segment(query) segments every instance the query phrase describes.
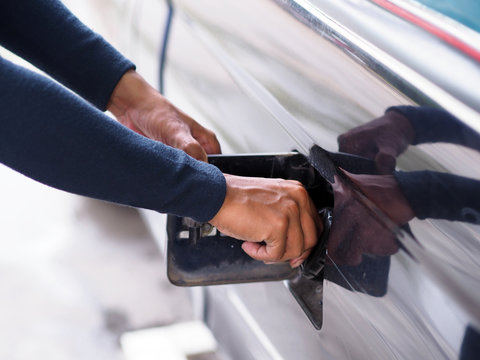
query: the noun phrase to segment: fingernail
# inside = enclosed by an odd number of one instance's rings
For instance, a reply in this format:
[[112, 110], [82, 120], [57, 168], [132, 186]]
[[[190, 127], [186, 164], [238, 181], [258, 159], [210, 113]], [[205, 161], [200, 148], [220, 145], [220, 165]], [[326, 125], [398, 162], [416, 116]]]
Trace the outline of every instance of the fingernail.
[[291, 266], [292, 268], [296, 268], [298, 267], [302, 264], [304, 260], [302, 259], [299, 259], [295, 260], [292, 264], [291, 262]]

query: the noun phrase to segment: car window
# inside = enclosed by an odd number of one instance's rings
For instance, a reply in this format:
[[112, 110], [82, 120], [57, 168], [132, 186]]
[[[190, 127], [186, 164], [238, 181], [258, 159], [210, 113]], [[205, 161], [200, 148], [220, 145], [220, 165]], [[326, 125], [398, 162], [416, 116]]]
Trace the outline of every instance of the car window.
[[418, 0], [417, 2], [422, 4], [442, 14], [447, 16], [480, 33], [480, 3], [476, 0]]

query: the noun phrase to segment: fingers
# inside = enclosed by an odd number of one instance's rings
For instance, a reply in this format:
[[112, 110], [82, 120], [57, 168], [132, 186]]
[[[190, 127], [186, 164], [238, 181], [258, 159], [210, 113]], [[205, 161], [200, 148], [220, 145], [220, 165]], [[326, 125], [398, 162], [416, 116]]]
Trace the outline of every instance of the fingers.
[[[194, 158], [201, 161], [207, 161], [207, 152], [221, 148], [220, 147], [214, 133], [204, 128], [186, 115], [180, 112], [168, 119], [163, 120], [165, 123], [155, 128], [155, 138], [160, 139], [166, 144], [176, 148], [182, 150]], [[193, 135], [196, 134], [197, 138]]]
[[299, 207], [302, 205], [293, 202], [287, 209], [289, 216], [289, 223], [286, 230], [287, 234], [285, 241], [284, 252], [282, 256], [289, 259], [297, 257], [303, 253], [305, 248], [305, 240], [301, 218], [301, 211], [305, 211]]
[[175, 134], [179, 139], [175, 143], [175, 147], [183, 151], [192, 157], [198, 160], [207, 162], [207, 154], [205, 150], [196, 139], [195, 139], [189, 134], [180, 134]]
[[283, 203], [281, 208], [275, 219], [271, 219], [266, 226], [271, 226], [271, 235], [263, 240], [266, 244], [260, 244], [252, 242], [245, 242], [242, 246], [243, 250], [250, 256], [258, 260], [269, 262], [285, 261], [290, 260], [291, 267], [297, 267], [306, 259], [317, 241], [317, 229], [320, 219], [314, 206], [306, 191], [300, 183], [291, 181], [288, 185], [289, 189], [288, 197], [282, 201]]
[[220, 144], [214, 132], [204, 127], [197, 122], [189, 116], [180, 110], [175, 107], [178, 115], [181, 122], [185, 124], [188, 130], [188, 134], [200, 145], [206, 154], [217, 154], [221, 153], [221, 149]]
[[168, 131], [164, 131], [163, 137], [167, 144], [184, 151], [189, 155], [198, 160], [207, 162], [207, 154], [215, 154], [221, 152], [220, 145], [214, 133], [211, 131], [205, 128], [183, 113], [178, 111], [179, 119], [180, 120], [172, 121], [173, 124], [167, 127]]
[[294, 258], [289, 261], [292, 268], [295, 268], [299, 266], [306, 260], [317, 243], [319, 235], [323, 232], [323, 222], [320, 217], [315, 206], [309, 197], [308, 198], [307, 213], [303, 214], [303, 216], [301, 220], [304, 238], [304, 246], [302, 254], [298, 257]]
[[[253, 242], [245, 242], [242, 247], [246, 253], [254, 259], [266, 262], [275, 262], [288, 260], [289, 255], [286, 251], [288, 238], [287, 234], [289, 229], [289, 225], [290, 220], [286, 217], [282, 218], [279, 217], [275, 219], [271, 219], [269, 223], [264, 225], [272, 228], [271, 236], [262, 239], [265, 244], [261, 244]], [[294, 240], [303, 244], [303, 235], [302, 238], [290, 238], [290, 241]], [[295, 224], [290, 224], [294, 227], [295, 227]]]
[[305, 252], [301, 256], [290, 260], [289, 263], [292, 268], [295, 268], [299, 266], [307, 259], [311, 252], [311, 248], [310, 250], [304, 251]]
[[133, 102], [130, 106], [123, 106], [121, 112], [119, 107], [111, 106], [111, 110], [120, 122], [129, 128], [140, 134], [168, 145], [184, 151], [191, 156], [202, 161], [207, 161], [207, 153], [221, 153], [220, 145], [214, 133], [202, 126], [167, 100], [153, 89], [148, 90], [150, 91], [145, 91], [140, 101]]
[[219, 142], [215, 134], [211, 131], [207, 129], [195, 122], [196, 126], [192, 126], [191, 132], [193, 137], [198, 141], [207, 154], [221, 154], [221, 147]]
[[272, 246], [263, 245], [258, 243], [245, 241], [242, 245], [242, 249], [251, 257], [257, 260], [266, 262], [267, 263], [273, 263], [282, 261], [276, 256], [273, 256], [271, 252]]
[[279, 179], [253, 178], [225, 175], [227, 183], [227, 192], [225, 200], [221, 208], [217, 214], [210, 222], [222, 232], [233, 237], [251, 242], [242, 244], [244, 251], [253, 258], [266, 262], [286, 261], [294, 259], [298, 262], [308, 256], [305, 252], [311, 249], [317, 242], [317, 227], [318, 215], [314, 206], [305, 189], [299, 182]]
[[184, 151], [191, 156], [200, 161], [207, 161], [207, 154], [216, 154], [221, 153], [220, 145], [214, 133], [192, 120], [187, 129], [186, 127], [183, 131], [179, 131], [175, 134], [178, 139], [177, 142], [180, 145], [174, 146]]
[[117, 84], [107, 106], [108, 110], [123, 124], [137, 133], [180, 149], [198, 160], [207, 161], [207, 153], [220, 153], [221, 151], [219, 143], [214, 133], [199, 124], [175, 106], [152, 87], [137, 73], [132, 69], [125, 73]]

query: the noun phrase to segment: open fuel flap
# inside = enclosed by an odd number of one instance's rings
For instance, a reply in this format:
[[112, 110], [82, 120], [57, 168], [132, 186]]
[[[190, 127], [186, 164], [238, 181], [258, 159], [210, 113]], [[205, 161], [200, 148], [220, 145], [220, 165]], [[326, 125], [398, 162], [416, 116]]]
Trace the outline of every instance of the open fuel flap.
[[290, 290], [317, 328], [321, 326], [323, 268], [325, 257], [325, 246], [331, 221], [331, 213], [329, 209], [333, 207], [333, 197], [330, 184], [310, 163], [307, 157], [298, 152], [279, 154], [230, 155], [217, 155], [209, 156], [209, 162], [225, 173], [253, 177], [280, 178], [298, 180], [304, 185], [323, 219], [325, 230], [320, 236], [319, 242], [307, 261], [300, 268], [292, 269], [288, 263], [267, 264], [253, 259], [241, 250], [242, 241], [224, 235], [208, 223], [198, 223], [191, 219], [169, 215], [167, 222], [168, 241], [167, 254], [167, 273], [171, 282], [180, 286], [191, 286], [286, 280]]

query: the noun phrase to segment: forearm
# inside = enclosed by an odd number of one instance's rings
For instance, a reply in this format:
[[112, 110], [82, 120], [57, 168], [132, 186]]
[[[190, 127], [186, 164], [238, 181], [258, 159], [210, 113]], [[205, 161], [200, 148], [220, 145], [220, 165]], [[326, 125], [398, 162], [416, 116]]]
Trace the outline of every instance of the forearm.
[[100, 36], [92, 31], [84, 25], [58, 0], [6, 0], [0, 2], [0, 44], [29, 61], [92, 103], [101, 110], [105, 110], [112, 92], [122, 75], [129, 69], [135, 68], [133, 64], [119, 53]]
[[26, 175], [41, 182], [66, 191], [113, 202], [191, 217], [201, 221], [210, 220], [222, 205], [225, 195], [225, 179], [218, 169], [208, 164], [195, 161], [183, 152], [136, 134], [119, 124], [52, 81], [0, 59], [0, 102], [2, 109], [0, 124], [0, 161]]

